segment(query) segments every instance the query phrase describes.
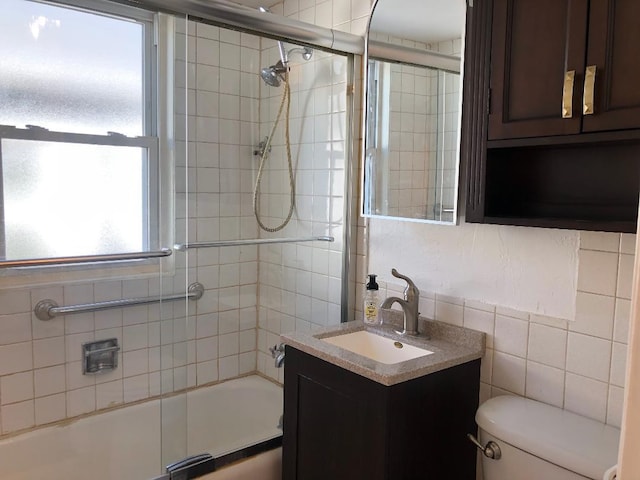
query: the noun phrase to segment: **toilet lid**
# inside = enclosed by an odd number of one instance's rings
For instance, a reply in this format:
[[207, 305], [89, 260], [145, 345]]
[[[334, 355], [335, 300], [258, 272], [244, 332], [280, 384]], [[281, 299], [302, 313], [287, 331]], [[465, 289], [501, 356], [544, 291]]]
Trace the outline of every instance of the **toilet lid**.
[[601, 479], [607, 469], [616, 463], [620, 431], [616, 428], [564, 410], [532, 400], [513, 396], [499, 396], [491, 399], [482, 404], [476, 414], [476, 422], [480, 428], [495, 437], [521, 450], [525, 451], [559, 466], [592, 479]]

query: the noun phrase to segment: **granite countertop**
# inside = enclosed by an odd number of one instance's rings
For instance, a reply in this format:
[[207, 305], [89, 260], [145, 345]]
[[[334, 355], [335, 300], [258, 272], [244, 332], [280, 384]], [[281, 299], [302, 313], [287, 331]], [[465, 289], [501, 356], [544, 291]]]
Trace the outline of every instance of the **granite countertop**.
[[[282, 342], [290, 346], [379, 383], [388, 386], [393, 385], [470, 361], [481, 358], [485, 350], [485, 333], [420, 317], [419, 322], [420, 336], [405, 336], [397, 334], [395, 330], [402, 321], [402, 314], [392, 310], [385, 312], [383, 326], [369, 327], [358, 320], [310, 332], [294, 332], [281, 335]], [[361, 330], [366, 330], [411, 345], [432, 350], [433, 354], [393, 364], [384, 364], [336, 346], [322, 340], [324, 338], [355, 332]]]

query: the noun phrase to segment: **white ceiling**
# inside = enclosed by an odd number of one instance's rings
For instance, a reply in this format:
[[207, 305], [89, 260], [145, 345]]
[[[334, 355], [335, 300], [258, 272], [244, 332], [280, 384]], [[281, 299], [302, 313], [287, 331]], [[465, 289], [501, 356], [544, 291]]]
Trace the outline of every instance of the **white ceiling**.
[[372, 31], [427, 43], [457, 38], [461, 38], [464, 27], [466, 7], [465, 0], [378, 0], [373, 15], [371, 27]]
[[[374, 14], [372, 25], [372, 30], [378, 32], [427, 43], [456, 38], [460, 38], [464, 27], [466, 6], [464, 0], [378, 0]], [[237, 3], [256, 9], [261, 6], [269, 7], [279, 3], [279, 0], [233, 0]]]

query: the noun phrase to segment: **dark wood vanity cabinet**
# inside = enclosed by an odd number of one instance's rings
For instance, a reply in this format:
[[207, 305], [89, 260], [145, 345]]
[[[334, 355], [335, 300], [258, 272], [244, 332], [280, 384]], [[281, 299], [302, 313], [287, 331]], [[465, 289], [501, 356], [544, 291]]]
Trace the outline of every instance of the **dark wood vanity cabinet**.
[[478, 404], [480, 359], [391, 386], [385, 386], [291, 347], [287, 345], [284, 397], [283, 480], [415, 480], [440, 480], [446, 478], [461, 480], [475, 480], [476, 449], [466, 438], [467, 433], [476, 432], [474, 417]]
[[640, 92], [636, 80], [640, 74], [640, 5], [637, 0], [476, 0], [468, 10], [463, 109], [462, 155], [467, 167], [466, 220], [472, 222], [611, 231], [635, 232], [640, 188]]

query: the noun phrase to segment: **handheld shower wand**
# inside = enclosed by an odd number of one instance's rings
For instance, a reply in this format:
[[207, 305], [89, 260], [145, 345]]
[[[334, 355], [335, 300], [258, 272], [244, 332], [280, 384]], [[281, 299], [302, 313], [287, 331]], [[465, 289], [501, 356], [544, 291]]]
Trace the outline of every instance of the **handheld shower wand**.
[[[284, 45], [282, 41], [278, 41], [278, 47], [281, 61], [282, 65], [286, 68], [288, 61], [288, 56]], [[259, 11], [263, 13], [271, 13], [269, 9], [265, 7], [261, 6], [260, 5], [259, 10]]]
[[[289, 119], [290, 114], [291, 92], [289, 81], [289, 55], [294, 52], [299, 53], [305, 61], [310, 60], [314, 51], [308, 47], [295, 47], [287, 51], [283, 42], [277, 41], [280, 59], [276, 64], [261, 69], [260, 76], [266, 84], [272, 87], [278, 87], [284, 83], [284, 88], [278, 112], [270, 133], [256, 151], [261, 156], [253, 192], [253, 209], [256, 220], [260, 228], [268, 232], [277, 232], [284, 228], [292, 217], [295, 206], [295, 183], [291, 151]], [[278, 225], [274, 227], [267, 226], [263, 223], [260, 213], [260, 192], [263, 173], [265, 169], [275, 132], [282, 117], [284, 117], [284, 132], [290, 192], [289, 210], [285, 219]], [[259, 7], [259, 12], [269, 13], [268, 9], [264, 7]]]

